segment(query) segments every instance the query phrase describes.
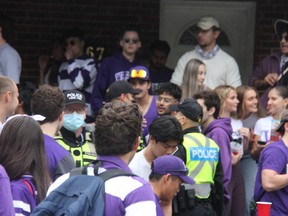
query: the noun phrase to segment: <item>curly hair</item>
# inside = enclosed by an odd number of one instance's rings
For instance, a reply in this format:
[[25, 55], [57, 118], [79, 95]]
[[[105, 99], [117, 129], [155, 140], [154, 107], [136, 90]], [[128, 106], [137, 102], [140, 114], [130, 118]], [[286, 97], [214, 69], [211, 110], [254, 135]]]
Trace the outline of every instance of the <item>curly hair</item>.
[[195, 94], [193, 98], [197, 100], [199, 99], [203, 99], [204, 103], [207, 108], [208, 112], [213, 106], [215, 109], [215, 113], [214, 111], [213, 116], [216, 120], [219, 117], [220, 107], [221, 102], [219, 97], [215, 91], [211, 90], [206, 90], [197, 94]]
[[143, 119], [142, 114], [137, 104], [128, 104], [124, 102], [117, 101], [113, 101], [104, 105], [104, 107], [100, 110], [98, 115], [96, 119], [95, 134], [95, 141], [96, 151], [98, 155], [123, 155], [131, 151], [140, 135], [141, 134], [142, 122]]
[[47, 118], [43, 121], [39, 123], [43, 124], [48, 122], [52, 122], [56, 121], [60, 114], [63, 112], [65, 104], [65, 98], [62, 92], [58, 87], [54, 87], [47, 85], [42, 85], [40, 88], [35, 91], [32, 97], [31, 104], [31, 109], [33, 114], [39, 114], [44, 116]]

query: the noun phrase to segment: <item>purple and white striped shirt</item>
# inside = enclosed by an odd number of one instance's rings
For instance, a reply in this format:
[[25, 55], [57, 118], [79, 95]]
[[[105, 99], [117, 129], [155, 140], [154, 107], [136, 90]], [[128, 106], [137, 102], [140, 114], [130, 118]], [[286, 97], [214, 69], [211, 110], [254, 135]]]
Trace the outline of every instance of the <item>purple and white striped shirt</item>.
[[91, 107], [91, 96], [93, 88], [97, 73], [96, 66], [94, 59], [86, 56], [82, 56], [75, 59], [71, 59], [65, 62], [60, 66], [58, 80], [59, 86], [62, 91], [68, 90], [72, 90], [76, 89], [80, 91], [84, 94], [86, 98], [87, 110], [87, 116], [93, 118], [93, 113]]
[[[141, 178], [137, 176], [120, 176], [107, 180], [105, 183], [105, 215], [108, 216], [136, 216], [156, 216], [156, 210], [155, 197], [154, 193], [150, 184]], [[103, 172], [110, 169], [119, 169], [123, 170], [127, 172], [132, 172], [128, 166], [124, 161], [117, 157], [113, 156], [98, 156], [97, 160], [102, 161], [102, 166], [99, 170], [99, 172]], [[69, 174], [65, 174], [57, 179], [51, 186], [48, 191], [47, 195], [52, 191], [58, 187], [66, 180], [69, 178]]]
[[15, 215], [30, 215], [32, 211], [36, 206], [36, 197], [37, 191], [36, 193], [36, 188], [33, 182], [33, 177], [30, 175], [23, 175], [20, 179], [11, 181], [11, 187], [13, 202], [14, 207], [15, 211]]

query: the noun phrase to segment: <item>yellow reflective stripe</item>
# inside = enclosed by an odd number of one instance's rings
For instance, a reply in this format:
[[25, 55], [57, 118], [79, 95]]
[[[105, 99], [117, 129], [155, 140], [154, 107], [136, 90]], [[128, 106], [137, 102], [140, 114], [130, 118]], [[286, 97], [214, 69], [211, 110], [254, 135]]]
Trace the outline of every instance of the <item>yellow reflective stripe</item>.
[[[80, 163], [80, 165], [81, 167], [87, 165], [91, 162], [95, 160], [97, 156], [96, 154], [95, 147], [94, 148], [91, 146], [95, 146], [93, 144], [87, 141], [83, 144], [85, 145], [75, 147], [71, 147], [64, 142], [63, 138], [58, 136], [59, 137], [55, 137], [55, 140], [64, 148], [70, 152], [76, 164]], [[79, 151], [79, 155], [75, 155], [75, 154], [77, 150]]]

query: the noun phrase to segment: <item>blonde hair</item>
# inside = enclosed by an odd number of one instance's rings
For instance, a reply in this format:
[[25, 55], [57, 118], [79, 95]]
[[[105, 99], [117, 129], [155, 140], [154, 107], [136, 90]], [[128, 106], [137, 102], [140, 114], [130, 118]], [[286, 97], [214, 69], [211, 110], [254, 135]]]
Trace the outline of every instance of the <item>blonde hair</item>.
[[[222, 113], [225, 106], [225, 100], [227, 99], [228, 95], [231, 92], [229, 91], [235, 90], [233, 91], [237, 92], [235, 88], [231, 86], [227, 85], [221, 85], [215, 88], [215, 92], [216, 92], [220, 100], [220, 114]], [[233, 113], [230, 115], [234, 117], [237, 114]]]
[[199, 66], [202, 65], [206, 66], [205, 65], [203, 62], [197, 59], [192, 59], [186, 64], [185, 68], [182, 81], [182, 94], [181, 101], [185, 100], [183, 99], [191, 98], [196, 94], [202, 91], [204, 89], [200, 86], [199, 86], [197, 81]]

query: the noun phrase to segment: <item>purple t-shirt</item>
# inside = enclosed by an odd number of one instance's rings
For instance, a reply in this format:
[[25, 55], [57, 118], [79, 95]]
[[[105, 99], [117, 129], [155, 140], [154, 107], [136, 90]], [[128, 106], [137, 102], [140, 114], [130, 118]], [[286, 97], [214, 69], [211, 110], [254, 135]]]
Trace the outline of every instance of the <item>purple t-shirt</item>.
[[11, 188], [15, 213], [15, 214], [24, 215], [30, 215], [30, 214], [36, 206], [36, 188], [33, 182], [33, 177], [30, 175], [23, 175], [20, 179], [11, 181]]
[[144, 117], [146, 119], [147, 123], [146, 122], [146, 127], [144, 128], [142, 133], [143, 137], [146, 137], [149, 133], [148, 129], [150, 124], [151, 124], [154, 119], [158, 118], [158, 114], [156, 104], [157, 96], [153, 96], [153, 98], [149, 108], [147, 112]]
[[10, 216], [15, 215], [12, 198], [12, 196], [10, 184], [10, 180], [3, 166], [1, 164], [0, 167], [0, 201], [1, 205], [0, 210], [0, 215]]
[[160, 205], [160, 201], [159, 197], [155, 194], [156, 206], [156, 210], [157, 216], [164, 216], [163, 210], [162, 209]]
[[[262, 182], [261, 175], [261, 171], [265, 169], [273, 170], [279, 174], [287, 174], [286, 168], [288, 163], [288, 149], [281, 139], [280, 141], [269, 144], [261, 153], [258, 166], [259, 167], [257, 172], [255, 184], [254, 195], [254, 199], [259, 202], [259, 198], [263, 192]], [[265, 192], [261, 200], [265, 202], [272, 202], [271, 211], [270, 215], [273, 216], [288, 216], [288, 210], [287, 206], [288, 200], [288, 186], [285, 187], [271, 192]]]
[[44, 133], [44, 138], [46, 155], [48, 163], [48, 167], [50, 178], [54, 181], [60, 176], [71, 171], [75, 167], [75, 163], [72, 156], [69, 151], [66, 150], [51, 137], [45, 134]]

